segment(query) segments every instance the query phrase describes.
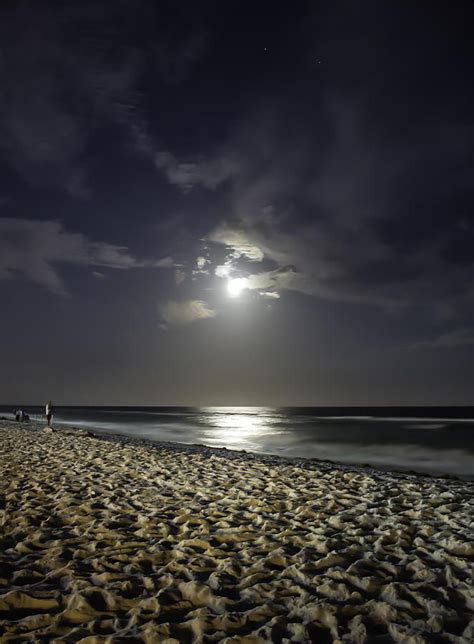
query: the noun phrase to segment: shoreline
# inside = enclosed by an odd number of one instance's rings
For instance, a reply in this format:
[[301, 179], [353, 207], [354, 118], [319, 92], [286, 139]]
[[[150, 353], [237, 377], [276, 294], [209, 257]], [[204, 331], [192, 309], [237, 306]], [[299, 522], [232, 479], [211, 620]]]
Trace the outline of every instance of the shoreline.
[[[199, 443], [184, 443], [162, 440], [157, 440], [117, 433], [100, 431], [90, 427], [84, 428], [67, 425], [55, 424], [51, 429], [65, 434], [90, 435], [111, 442], [121, 442], [145, 446], [154, 449], [168, 449], [187, 452], [220, 455], [229, 459], [235, 459], [252, 460], [259, 459], [263, 462], [278, 464], [288, 464], [302, 467], [317, 466], [339, 469], [343, 471], [351, 471], [367, 473], [377, 476], [378, 473], [404, 477], [439, 478], [474, 484], [474, 476], [437, 472], [433, 470], [420, 471], [412, 469], [399, 468], [388, 465], [373, 465], [369, 463], [354, 463], [335, 461], [313, 457], [293, 456], [286, 456], [278, 454], [231, 449], [224, 447], [214, 447]], [[45, 424], [34, 420], [24, 423], [0, 417], [0, 426], [11, 424], [24, 428], [29, 428], [33, 431], [41, 431], [45, 428]]]
[[123, 637], [145, 642], [235, 642], [243, 643], [328, 641], [345, 642], [471, 642], [474, 636], [470, 527], [474, 505], [474, 490], [471, 483], [457, 479], [423, 476], [247, 453], [201, 446], [164, 443], [72, 429], [43, 431], [3, 421], [0, 425], [0, 485], [2, 528], [0, 547], [0, 641], [77, 641], [83, 644], [107, 644]]

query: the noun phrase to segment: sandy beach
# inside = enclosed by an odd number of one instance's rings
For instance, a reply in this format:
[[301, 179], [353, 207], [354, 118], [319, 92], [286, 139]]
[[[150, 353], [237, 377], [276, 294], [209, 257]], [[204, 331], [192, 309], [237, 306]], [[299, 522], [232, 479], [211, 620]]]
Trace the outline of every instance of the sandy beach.
[[21, 642], [195, 642], [473, 642], [474, 636], [472, 577], [473, 546], [472, 531], [473, 483], [450, 479], [385, 472], [299, 459], [292, 461], [215, 449], [107, 439], [79, 430], [47, 431], [0, 421], [0, 642]]

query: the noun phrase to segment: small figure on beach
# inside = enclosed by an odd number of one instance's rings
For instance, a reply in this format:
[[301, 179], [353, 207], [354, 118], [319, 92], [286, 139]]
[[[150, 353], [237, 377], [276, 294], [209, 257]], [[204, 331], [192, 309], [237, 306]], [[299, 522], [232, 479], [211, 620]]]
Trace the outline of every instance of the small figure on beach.
[[46, 410], [46, 415], [47, 425], [48, 427], [51, 426], [51, 423], [53, 412], [52, 402], [50, 400], [46, 405], [45, 412]]
[[15, 413], [15, 417], [16, 421], [21, 422], [24, 420], [24, 414], [22, 409], [20, 408], [18, 409], [17, 409]]

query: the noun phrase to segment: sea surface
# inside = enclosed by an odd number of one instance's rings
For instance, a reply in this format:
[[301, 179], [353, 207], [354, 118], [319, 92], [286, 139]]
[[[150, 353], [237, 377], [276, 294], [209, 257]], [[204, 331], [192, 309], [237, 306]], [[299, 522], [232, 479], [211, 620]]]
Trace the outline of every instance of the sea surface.
[[[365, 464], [386, 469], [398, 469], [437, 474], [450, 474], [474, 480], [474, 407], [468, 407], [340, 407], [295, 408], [245, 407], [56, 407], [53, 424], [86, 428], [99, 433], [110, 433], [161, 441], [194, 444], [289, 457], [315, 458], [353, 464]], [[30, 414], [30, 419], [44, 424], [44, 408], [22, 405], [22, 409]], [[0, 416], [13, 418], [14, 406], [0, 407]]]

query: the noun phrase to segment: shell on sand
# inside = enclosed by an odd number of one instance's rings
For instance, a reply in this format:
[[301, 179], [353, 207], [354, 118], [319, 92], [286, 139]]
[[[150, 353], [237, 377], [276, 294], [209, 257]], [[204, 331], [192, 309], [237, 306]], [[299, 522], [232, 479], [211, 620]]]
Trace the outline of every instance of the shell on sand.
[[461, 481], [333, 467], [319, 463], [299, 464], [200, 449], [179, 449], [99, 439], [83, 432], [37, 432], [1, 423], [0, 428], [0, 634], [2, 642], [49, 641], [111, 642], [129, 638], [145, 642], [297, 642], [320, 641], [351, 642], [470, 642], [474, 639], [472, 577], [472, 485]]

